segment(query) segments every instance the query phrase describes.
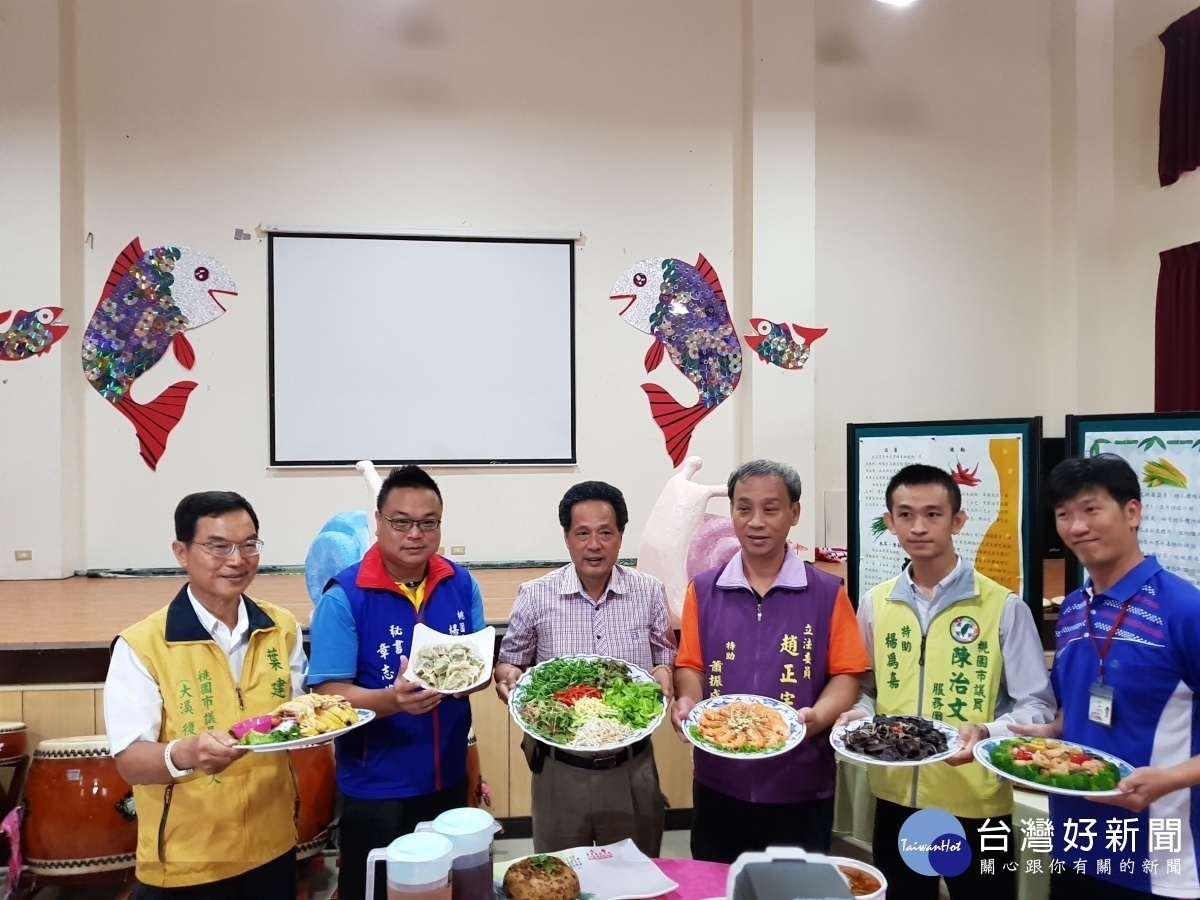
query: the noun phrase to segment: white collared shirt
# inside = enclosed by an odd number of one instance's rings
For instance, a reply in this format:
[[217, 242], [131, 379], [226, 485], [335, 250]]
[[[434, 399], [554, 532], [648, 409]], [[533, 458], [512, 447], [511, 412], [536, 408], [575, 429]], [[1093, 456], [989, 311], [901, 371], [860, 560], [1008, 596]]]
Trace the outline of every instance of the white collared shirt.
[[[158, 741], [162, 723], [162, 698], [158, 684], [128, 643], [119, 637], [114, 645], [104, 690], [104, 717], [111, 755], [115, 756], [137, 740]], [[228, 659], [234, 683], [240, 680], [250, 636], [247, 610], [244, 600], [238, 606], [238, 619], [232, 630], [203, 607], [188, 586], [187, 593], [193, 609], [202, 625]], [[289, 661], [293, 695], [304, 693], [308, 664], [304, 651], [302, 628], [297, 624], [296, 645]]]

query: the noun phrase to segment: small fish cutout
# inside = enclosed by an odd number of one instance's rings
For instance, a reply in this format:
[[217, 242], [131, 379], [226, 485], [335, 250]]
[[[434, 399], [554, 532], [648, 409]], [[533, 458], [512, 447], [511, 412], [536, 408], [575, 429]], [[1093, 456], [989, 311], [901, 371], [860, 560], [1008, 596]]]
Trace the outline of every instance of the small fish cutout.
[[[787, 325], [760, 318], [754, 318], [749, 320], [754, 333], [744, 336], [746, 343], [763, 362], [786, 369], [801, 370], [810, 357], [812, 344], [826, 333], [828, 329], [805, 328], [793, 324], [790, 330]], [[793, 331], [801, 340], [797, 341], [793, 336]]]
[[[54, 345], [65, 336], [69, 328], [60, 321], [64, 309], [57, 307], [43, 307], [33, 311], [18, 310], [8, 330], [0, 333], [0, 361], [20, 361], [49, 353]], [[0, 312], [0, 326], [12, 316], [12, 310]]]

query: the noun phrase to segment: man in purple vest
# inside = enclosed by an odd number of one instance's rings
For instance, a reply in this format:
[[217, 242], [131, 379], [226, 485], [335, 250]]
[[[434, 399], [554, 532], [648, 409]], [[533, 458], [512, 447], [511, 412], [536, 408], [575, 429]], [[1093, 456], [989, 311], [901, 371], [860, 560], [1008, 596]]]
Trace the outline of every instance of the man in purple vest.
[[794, 707], [807, 726], [807, 737], [791, 752], [762, 760], [732, 760], [705, 753], [695, 753], [691, 849], [694, 859], [731, 863], [743, 852], [763, 850], [768, 845], [799, 845], [812, 852], [828, 852], [832, 836], [836, 766], [826, 731], [857, 701], [861, 675], [871, 666], [843, 581], [804, 562], [787, 546], [788, 531], [799, 522], [801, 483], [791, 466], [759, 459], [735, 469], [728, 481], [732, 523], [742, 549], [727, 563], [694, 578], [685, 596], [679, 653], [676, 660], [673, 723], [683, 741], [683, 721], [697, 702], [722, 693], [747, 693], [774, 698]]

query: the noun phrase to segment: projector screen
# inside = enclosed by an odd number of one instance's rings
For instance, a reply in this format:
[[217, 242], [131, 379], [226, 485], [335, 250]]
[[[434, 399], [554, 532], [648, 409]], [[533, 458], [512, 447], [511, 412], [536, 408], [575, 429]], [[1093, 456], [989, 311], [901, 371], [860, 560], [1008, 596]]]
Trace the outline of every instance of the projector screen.
[[522, 239], [324, 234], [269, 232], [268, 241], [271, 466], [351, 465], [365, 458], [381, 464], [569, 464], [575, 462], [574, 353], [574, 242], [570, 239]]

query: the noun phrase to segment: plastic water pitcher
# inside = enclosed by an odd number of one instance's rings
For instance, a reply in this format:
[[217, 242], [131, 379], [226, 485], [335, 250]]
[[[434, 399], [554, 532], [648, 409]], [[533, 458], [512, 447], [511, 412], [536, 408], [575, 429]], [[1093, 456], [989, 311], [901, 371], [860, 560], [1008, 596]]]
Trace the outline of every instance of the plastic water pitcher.
[[480, 808], [465, 807], [444, 811], [430, 823], [419, 825], [418, 831], [426, 827], [450, 840], [454, 847], [452, 900], [491, 900], [493, 895], [492, 876], [492, 844], [494, 835], [500, 828], [491, 814]]
[[368, 854], [366, 897], [373, 898], [377, 862], [386, 861], [388, 900], [449, 900], [451, 895], [450, 872], [454, 855], [454, 847], [450, 839], [434, 832], [406, 834], [393, 841], [388, 847], [374, 849]]

